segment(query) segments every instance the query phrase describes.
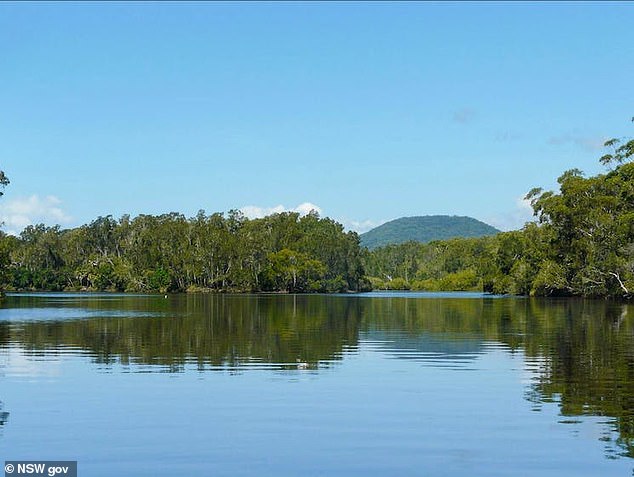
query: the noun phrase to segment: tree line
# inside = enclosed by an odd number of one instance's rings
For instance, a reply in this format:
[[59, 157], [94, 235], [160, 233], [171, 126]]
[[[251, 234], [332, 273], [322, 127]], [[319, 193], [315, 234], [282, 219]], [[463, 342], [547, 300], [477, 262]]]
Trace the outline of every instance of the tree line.
[[354, 232], [344, 232], [343, 226], [314, 212], [304, 216], [291, 212], [250, 220], [237, 211], [207, 215], [203, 210], [189, 219], [182, 214], [142, 215], [132, 218], [126, 215], [117, 220], [111, 216], [101, 217], [82, 227], [63, 230], [58, 226], [35, 225], [26, 227], [19, 237], [4, 235], [0, 241], [0, 260], [4, 263], [2, 280], [8, 290], [102, 290], [140, 292], [225, 291], [248, 292], [270, 291], [303, 292], [334, 292], [367, 290], [369, 285], [364, 276], [358, 235]]
[[634, 140], [611, 139], [605, 144], [613, 150], [599, 160], [610, 168], [608, 172], [587, 178], [577, 169], [567, 171], [558, 178], [560, 192], [546, 191], [536, 187], [527, 194], [537, 220], [526, 224], [521, 230], [501, 233], [491, 237], [445, 240], [422, 244], [413, 242], [383, 247], [366, 255], [365, 267], [374, 288], [427, 290], [472, 290], [506, 294], [553, 296], [621, 297], [630, 298], [634, 293], [634, 162]]
[[[100, 217], [89, 224], [68, 230], [42, 225], [29, 226], [17, 237], [0, 234], [0, 282], [7, 290], [79, 290], [150, 291], [325, 292], [366, 291], [371, 289], [472, 290], [504, 294], [558, 296], [631, 297], [634, 292], [634, 146], [634, 140], [611, 139], [605, 144], [613, 150], [599, 160], [611, 169], [606, 173], [586, 178], [578, 169], [569, 170], [559, 177], [560, 192], [533, 189], [527, 195], [538, 221], [526, 223], [522, 229], [481, 238], [450, 239], [423, 244], [415, 242], [386, 246], [370, 251], [361, 247], [356, 232], [345, 232], [341, 224], [314, 212], [304, 216], [288, 212], [250, 220], [237, 211], [207, 215], [203, 210], [190, 219], [179, 213], [120, 218]], [[10, 182], [0, 170], [0, 189]]]

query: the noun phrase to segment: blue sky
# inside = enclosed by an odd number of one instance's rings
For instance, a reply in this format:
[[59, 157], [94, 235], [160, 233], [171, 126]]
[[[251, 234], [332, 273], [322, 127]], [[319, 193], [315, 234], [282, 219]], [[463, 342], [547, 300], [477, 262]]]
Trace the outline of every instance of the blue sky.
[[0, 203], [6, 231], [19, 231], [24, 224], [40, 221], [74, 227], [100, 216], [178, 211], [193, 216], [200, 208], [210, 212], [241, 208], [253, 215], [311, 204], [352, 229], [362, 230], [400, 216], [436, 214], [469, 215], [505, 229], [517, 228], [529, 215], [519, 199], [534, 186], [555, 187], [557, 176], [573, 166], [592, 174], [603, 171], [597, 160], [603, 153], [601, 143], [611, 136], [631, 136], [634, 111], [634, 3], [177, 3], [122, 3], [36, 3], [0, 3], [0, 166], [12, 181]]

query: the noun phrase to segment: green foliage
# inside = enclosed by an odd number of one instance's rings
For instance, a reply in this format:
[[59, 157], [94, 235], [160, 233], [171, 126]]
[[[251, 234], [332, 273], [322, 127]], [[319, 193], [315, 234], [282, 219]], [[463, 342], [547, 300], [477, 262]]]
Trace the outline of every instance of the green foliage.
[[380, 288], [396, 288], [388, 283], [401, 279], [408, 284], [407, 289], [434, 291], [465, 290], [483, 290], [484, 275], [492, 274], [490, 270], [495, 258], [495, 246], [504, 234], [493, 237], [454, 239], [443, 241], [437, 241], [426, 244], [411, 242], [399, 245], [391, 245], [374, 250], [365, 257], [365, 268], [373, 284], [381, 285]]
[[237, 211], [207, 215], [201, 210], [195, 217], [187, 219], [181, 214], [173, 213], [157, 216], [141, 215], [133, 219], [126, 215], [117, 221], [110, 216], [98, 218], [89, 224], [68, 230], [40, 225], [26, 227], [19, 238], [0, 236], [0, 259], [9, 265], [3, 269], [2, 280], [10, 288], [20, 290], [66, 290], [150, 291], [155, 292], [196, 290], [205, 291], [277, 291], [300, 292], [338, 292], [369, 289], [370, 285], [364, 276], [358, 235], [353, 232], [345, 232], [340, 224], [328, 218], [320, 218], [315, 212], [302, 217], [295, 213], [276, 214], [260, 219], [248, 220]]
[[399, 277], [393, 279], [386, 282], [385, 283], [385, 288], [389, 290], [409, 290], [410, 286], [408, 282], [404, 279]]
[[383, 246], [404, 243], [410, 241], [425, 243], [435, 240], [443, 240], [458, 237], [478, 237], [498, 234], [499, 230], [489, 225], [470, 217], [450, 216], [437, 216], [405, 217], [394, 220], [381, 225], [361, 235], [361, 244], [371, 250]]
[[381, 279], [377, 277], [368, 277], [369, 282], [372, 289], [375, 290], [387, 289], [387, 287], [384, 280]]
[[[629, 160], [634, 154], [634, 139], [630, 139], [626, 141], [618, 138], [612, 138], [604, 143], [604, 146], [612, 149], [612, 153], [608, 153], [600, 158], [600, 162], [605, 165], [607, 165], [615, 163], [620, 164]], [[634, 118], [632, 118], [632, 122], [634, 122]]]
[[565, 268], [560, 264], [552, 260], [547, 260], [540, 264], [540, 267], [532, 283], [531, 294], [543, 296], [565, 294], [567, 286], [565, 275]]
[[171, 283], [171, 279], [168, 271], [162, 268], [157, 269], [152, 271], [147, 272], [147, 278], [148, 288], [153, 291], [157, 291], [163, 293], [168, 291]]
[[[341, 224], [313, 213], [301, 217], [296, 213], [281, 213], [251, 221], [237, 211], [207, 215], [202, 211], [189, 219], [177, 213], [129, 218], [99, 217], [89, 224], [69, 230], [39, 225], [27, 227], [18, 238], [0, 235], [0, 278], [5, 286], [14, 289], [53, 290], [76, 289], [96, 290], [163, 291], [172, 290], [322, 292], [364, 291], [369, 289], [418, 290], [465, 290], [524, 295], [569, 295], [631, 298], [634, 288], [634, 140], [612, 139], [605, 144], [614, 150], [599, 161], [615, 167], [606, 173], [587, 178], [575, 168], [559, 176], [559, 192], [533, 188], [527, 195], [539, 223], [527, 223], [522, 230], [502, 233], [472, 218], [440, 216], [402, 218], [388, 223], [363, 235], [364, 244], [373, 250], [361, 249], [358, 234], [344, 231]], [[0, 189], [9, 182], [0, 170]]]
[[277, 252], [268, 253], [268, 265], [263, 273], [264, 277], [265, 289], [274, 290], [282, 290], [294, 293], [296, 292], [317, 291], [321, 290], [321, 282], [326, 272], [326, 267], [318, 260], [312, 259], [306, 254], [285, 248]]
[[364, 256], [365, 268], [375, 284], [385, 286], [390, 281], [400, 279], [411, 283], [413, 290], [479, 290], [501, 294], [536, 295], [569, 295], [630, 298], [634, 289], [634, 163], [629, 161], [633, 154], [633, 141], [610, 140], [607, 145], [616, 148], [609, 161], [603, 156], [601, 162], [619, 164], [607, 173], [587, 178], [577, 168], [567, 171], [559, 177], [560, 192], [544, 191], [539, 188], [533, 189], [525, 196], [531, 203], [539, 223], [527, 223], [522, 230], [502, 233], [490, 237], [454, 239], [423, 244], [411, 242], [377, 248]]
[[[558, 264], [559, 268], [554, 272], [552, 288], [565, 289], [574, 294], [589, 296], [630, 296], [631, 288], [626, 285], [634, 281], [634, 258], [631, 245], [634, 240], [634, 163], [628, 162], [620, 165], [608, 173], [586, 178], [577, 170], [566, 171], [559, 179], [561, 193], [541, 192], [532, 194], [530, 198], [533, 208], [541, 223], [543, 232], [551, 237], [546, 259]], [[539, 280], [544, 280], [545, 270]]]

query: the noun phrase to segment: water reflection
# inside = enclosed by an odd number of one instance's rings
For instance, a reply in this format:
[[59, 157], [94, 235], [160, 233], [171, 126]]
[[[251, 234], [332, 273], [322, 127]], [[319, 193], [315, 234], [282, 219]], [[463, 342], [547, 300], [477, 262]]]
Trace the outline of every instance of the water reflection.
[[[89, 301], [85, 303], [90, 319], [43, 320], [38, 322], [0, 321], [0, 336], [5, 336], [4, 340], [34, 353], [44, 350], [52, 351], [81, 350], [93, 357], [95, 362], [106, 365], [117, 363], [167, 366], [170, 371], [182, 371], [184, 364], [193, 363], [200, 369], [261, 368], [265, 363], [279, 369], [313, 369], [340, 359], [344, 348], [354, 348], [357, 344], [361, 302], [353, 300], [337, 300], [326, 303], [300, 297], [271, 297], [212, 296], [198, 295], [194, 296], [177, 296], [167, 300], [152, 298], [141, 303], [123, 297], [120, 303], [110, 300], [106, 304]], [[59, 304], [61, 310], [76, 309], [79, 303], [68, 301]], [[114, 313], [119, 305], [128, 310], [128, 317], [123, 318]], [[100, 316], [95, 317], [95, 308], [99, 309]]]
[[[200, 371], [213, 370], [246, 371], [252, 369], [299, 370], [315, 371], [330, 366], [363, 345], [392, 358], [412, 360], [423, 366], [476, 369], [478, 358], [493, 348], [523, 355], [527, 375], [526, 396], [538, 409], [546, 403], [557, 403], [563, 416], [562, 424], [574, 423], [579, 416], [605, 416], [608, 428], [616, 434], [604, 434], [608, 455], [634, 456], [634, 320], [631, 306], [603, 301], [528, 299], [410, 298], [406, 295], [393, 297], [184, 295], [169, 297], [91, 296], [8, 298], [0, 311], [0, 349], [17, 348], [29, 356], [45, 356], [77, 352], [88, 355], [106, 369], [121, 364], [144, 370], [181, 371], [191, 364]], [[36, 321], [22, 318], [31, 308], [41, 319]], [[6, 413], [1, 413], [0, 424], [6, 419]]]
[[9, 414], [8, 412], [3, 411], [3, 404], [0, 400], [0, 426], [4, 426], [7, 421]]
[[558, 402], [563, 416], [610, 416], [609, 421], [618, 435], [614, 443], [608, 434], [602, 438], [608, 445], [608, 452], [634, 457], [634, 323], [630, 305], [590, 300], [425, 300], [415, 301], [404, 299], [371, 300], [363, 326], [369, 330], [400, 330], [419, 340], [427, 334], [438, 340], [445, 340], [451, 348], [443, 349], [448, 354], [468, 356], [479, 351], [487, 340], [498, 342], [512, 352], [521, 351], [525, 354], [527, 370], [533, 373], [526, 396], [535, 403]]

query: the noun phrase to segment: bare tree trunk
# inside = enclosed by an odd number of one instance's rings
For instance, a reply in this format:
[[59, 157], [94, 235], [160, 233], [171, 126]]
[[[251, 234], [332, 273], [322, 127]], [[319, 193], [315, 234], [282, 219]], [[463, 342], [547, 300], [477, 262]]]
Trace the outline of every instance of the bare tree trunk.
[[620, 278], [619, 274], [612, 272], [608, 272], [608, 273], [616, 278], [620, 286], [625, 293], [625, 294], [629, 295], [629, 291], [628, 290], [624, 285]]

